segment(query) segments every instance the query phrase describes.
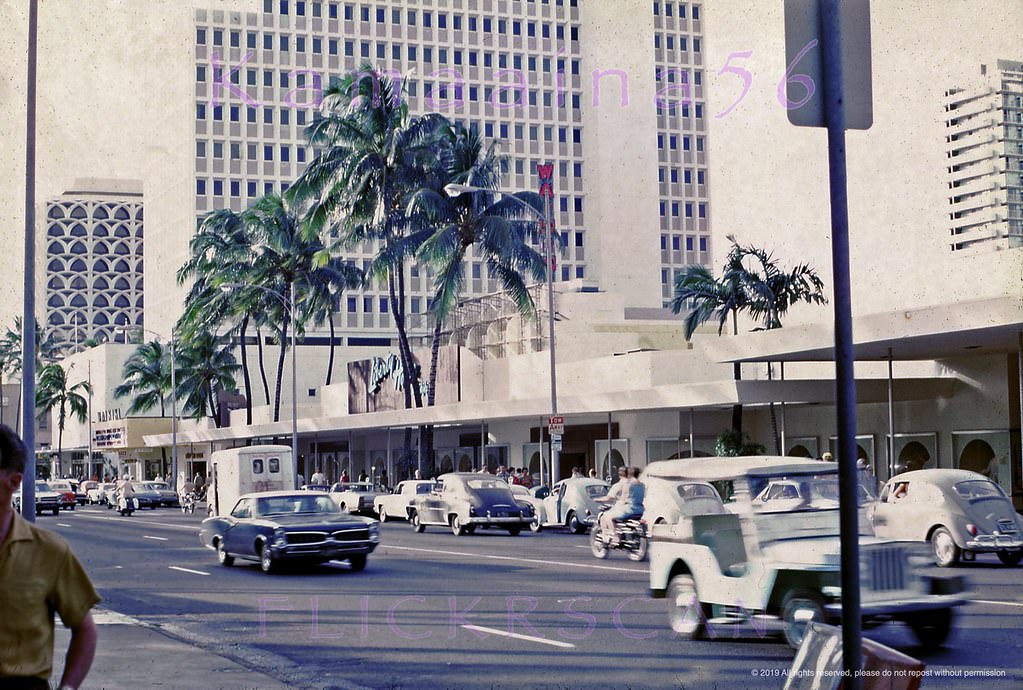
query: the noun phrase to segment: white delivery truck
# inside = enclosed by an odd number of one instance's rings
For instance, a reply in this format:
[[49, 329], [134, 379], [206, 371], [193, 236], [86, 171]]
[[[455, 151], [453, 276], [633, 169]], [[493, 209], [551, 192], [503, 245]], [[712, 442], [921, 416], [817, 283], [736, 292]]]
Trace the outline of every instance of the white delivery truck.
[[209, 465], [209, 487], [207, 493], [208, 516], [228, 515], [241, 495], [254, 492], [285, 490], [295, 490], [295, 471], [290, 447], [277, 445], [256, 445], [216, 451], [212, 454]]

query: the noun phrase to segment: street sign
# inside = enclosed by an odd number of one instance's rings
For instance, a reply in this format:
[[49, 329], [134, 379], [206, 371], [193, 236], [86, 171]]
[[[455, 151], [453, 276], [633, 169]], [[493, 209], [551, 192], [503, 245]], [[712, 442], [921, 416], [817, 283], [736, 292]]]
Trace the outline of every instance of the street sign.
[[564, 416], [551, 416], [548, 420], [548, 431], [551, 436], [560, 435], [564, 434]]
[[[778, 89], [778, 99], [786, 107], [789, 121], [796, 126], [825, 127], [823, 48], [820, 0], [785, 0], [784, 11], [786, 55], [786, 72]], [[846, 129], [869, 129], [872, 124], [872, 95], [869, 0], [843, 0], [838, 6], [841, 25], [842, 104]]]
[[552, 450], [561, 452], [562, 448], [562, 436], [559, 434], [552, 434], [551, 438]]

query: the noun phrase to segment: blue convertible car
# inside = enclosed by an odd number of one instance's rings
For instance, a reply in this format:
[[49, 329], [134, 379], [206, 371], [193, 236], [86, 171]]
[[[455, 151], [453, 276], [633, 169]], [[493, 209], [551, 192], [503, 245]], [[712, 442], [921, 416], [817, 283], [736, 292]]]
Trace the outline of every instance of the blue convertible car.
[[303, 491], [275, 491], [242, 495], [228, 515], [208, 518], [201, 525], [200, 540], [207, 547], [215, 550], [222, 565], [231, 566], [236, 558], [258, 561], [264, 572], [272, 572], [283, 560], [319, 563], [334, 560], [347, 560], [355, 572], [365, 569], [368, 555], [379, 545], [378, 521], [344, 513], [327, 494]]

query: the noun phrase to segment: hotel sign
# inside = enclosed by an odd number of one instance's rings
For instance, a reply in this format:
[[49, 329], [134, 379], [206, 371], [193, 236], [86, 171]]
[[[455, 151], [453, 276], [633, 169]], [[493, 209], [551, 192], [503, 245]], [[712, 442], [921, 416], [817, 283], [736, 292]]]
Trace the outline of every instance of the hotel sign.
[[[385, 356], [348, 363], [349, 395], [349, 410], [352, 414], [379, 411], [405, 409], [404, 396], [405, 373], [398, 354], [390, 353]], [[454, 403], [459, 400], [459, 353], [457, 347], [442, 347], [438, 353], [436, 404]], [[422, 366], [421, 361], [429, 361], [429, 352], [423, 352], [421, 358], [415, 357], [415, 365], [420, 368], [420, 392], [425, 404], [429, 389], [429, 368]]]

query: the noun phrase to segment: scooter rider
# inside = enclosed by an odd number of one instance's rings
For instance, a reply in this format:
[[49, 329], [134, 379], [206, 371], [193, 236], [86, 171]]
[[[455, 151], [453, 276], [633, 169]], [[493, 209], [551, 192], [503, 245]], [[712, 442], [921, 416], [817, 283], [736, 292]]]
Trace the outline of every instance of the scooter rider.
[[130, 474], [124, 476], [123, 480], [117, 485], [118, 509], [134, 509], [130, 502], [134, 500], [134, 488]]

